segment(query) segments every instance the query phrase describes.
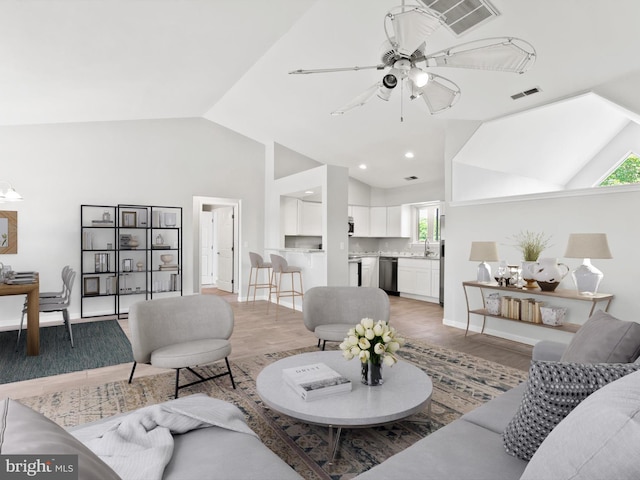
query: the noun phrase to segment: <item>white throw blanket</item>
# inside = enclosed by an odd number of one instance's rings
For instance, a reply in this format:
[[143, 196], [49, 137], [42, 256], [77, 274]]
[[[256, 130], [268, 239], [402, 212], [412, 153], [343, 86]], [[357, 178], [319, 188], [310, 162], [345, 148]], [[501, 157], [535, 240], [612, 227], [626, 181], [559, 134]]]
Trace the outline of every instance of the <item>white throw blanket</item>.
[[230, 403], [202, 395], [193, 395], [165, 403], [146, 407], [103, 423], [87, 426], [71, 433], [87, 446], [125, 480], [160, 480], [173, 454], [173, 441], [172, 434], [180, 434], [195, 429], [214, 426], [252, 435], [257, 436], [246, 424], [240, 410]]

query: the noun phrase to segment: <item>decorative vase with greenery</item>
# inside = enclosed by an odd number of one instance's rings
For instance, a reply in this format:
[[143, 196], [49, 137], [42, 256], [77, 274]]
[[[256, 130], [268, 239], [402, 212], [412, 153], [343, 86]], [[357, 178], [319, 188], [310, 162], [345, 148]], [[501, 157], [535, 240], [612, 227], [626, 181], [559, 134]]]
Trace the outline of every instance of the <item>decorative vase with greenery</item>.
[[523, 255], [522, 270], [522, 277], [526, 282], [525, 288], [531, 289], [537, 286], [532, 274], [534, 273], [532, 267], [538, 259], [542, 251], [549, 246], [550, 236], [547, 236], [543, 233], [537, 233], [526, 230], [520, 232], [513, 237], [517, 246], [521, 251]]

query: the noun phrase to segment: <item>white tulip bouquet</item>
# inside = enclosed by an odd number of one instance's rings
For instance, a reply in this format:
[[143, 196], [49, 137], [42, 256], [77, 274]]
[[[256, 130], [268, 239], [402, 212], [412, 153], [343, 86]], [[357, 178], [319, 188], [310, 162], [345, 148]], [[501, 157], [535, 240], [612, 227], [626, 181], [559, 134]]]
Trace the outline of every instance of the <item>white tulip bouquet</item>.
[[348, 360], [358, 357], [363, 364], [368, 362], [393, 366], [397, 361], [395, 353], [404, 343], [404, 339], [397, 336], [397, 332], [393, 327], [389, 327], [387, 322], [380, 320], [374, 323], [374, 320], [370, 318], [363, 318], [356, 326], [348, 330], [347, 336], [340, 345], [344, 357]]

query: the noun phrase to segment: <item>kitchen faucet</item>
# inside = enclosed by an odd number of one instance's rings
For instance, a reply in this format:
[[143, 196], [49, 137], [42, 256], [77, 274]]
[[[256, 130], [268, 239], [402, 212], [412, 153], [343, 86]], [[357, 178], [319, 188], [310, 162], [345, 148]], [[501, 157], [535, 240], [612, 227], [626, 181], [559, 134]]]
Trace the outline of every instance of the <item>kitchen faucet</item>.
[[424, 251], [424, 257], [429, 256], [430, 253], [428, 243], [428, 238], [425, 238]]

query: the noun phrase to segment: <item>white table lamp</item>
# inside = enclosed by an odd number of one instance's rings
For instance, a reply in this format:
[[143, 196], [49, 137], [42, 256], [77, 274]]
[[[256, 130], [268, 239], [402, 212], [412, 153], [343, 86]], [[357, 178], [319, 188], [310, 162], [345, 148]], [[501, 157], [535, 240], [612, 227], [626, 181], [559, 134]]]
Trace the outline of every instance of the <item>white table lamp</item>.
[[602, 259], [611, 259], [612, 257], [608, 244], [606, 234], [602, 233], [576, 233], [570, 234], [565, 254], [565, 258], [583, 258], [583, 263], [571, 273], [579, 295], [593, 295], [597, 293], [598, 287], [603, 277], [603, 273], [591, 264], [591, 258]]
[[477, 282], [488, 283], [492, 281], [491, 268], [487, 261], [499, 261], [497, 246], [496, 242], [472, 242], [469, 260], [472, 261], [480, 261], [477, 272]]

